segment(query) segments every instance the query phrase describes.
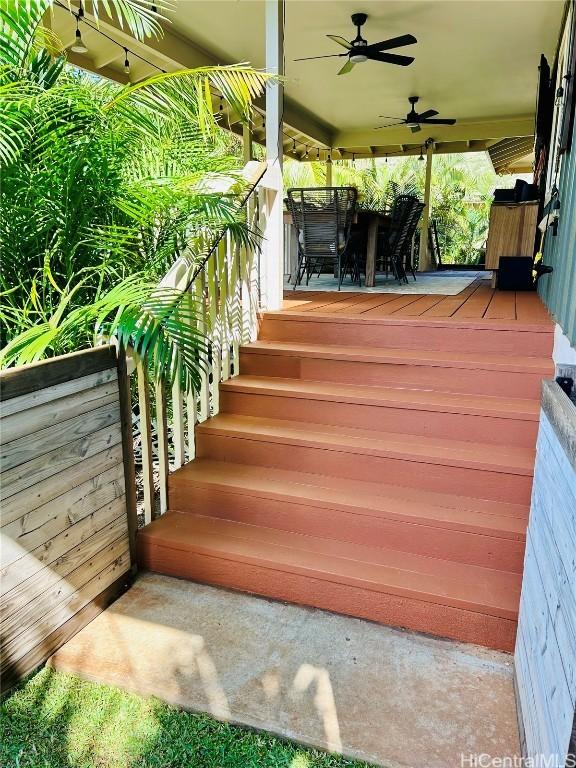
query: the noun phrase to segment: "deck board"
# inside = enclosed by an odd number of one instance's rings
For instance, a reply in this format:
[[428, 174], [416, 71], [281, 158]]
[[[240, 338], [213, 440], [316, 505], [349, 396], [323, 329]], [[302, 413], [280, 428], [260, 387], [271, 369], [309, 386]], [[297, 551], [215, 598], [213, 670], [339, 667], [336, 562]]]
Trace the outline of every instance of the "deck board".
[[485, 278], [480, 277], [457, 295], [436, 294], [355, 292], [339, 293], [335, 291], [285, 291], [283, 312], [302, 312], [343, 317], [415, 319], [416, 317], [433, 320], [476, 321], [488, 320], [492, 326], [494, 321], [513, 322], [534, 325], [550, 325], [552, 321], [544, 304], [535, 292], [500, 291], [493, 289]]
[[512, 291], [506, 292], [495, 291], [484, 315], [486, 319], [511, 320], [516, 320], [516, 293]]

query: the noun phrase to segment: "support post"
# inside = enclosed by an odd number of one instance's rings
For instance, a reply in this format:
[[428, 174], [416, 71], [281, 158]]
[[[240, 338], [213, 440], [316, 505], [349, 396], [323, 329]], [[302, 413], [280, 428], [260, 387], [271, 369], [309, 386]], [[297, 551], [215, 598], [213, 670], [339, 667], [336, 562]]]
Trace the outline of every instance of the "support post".
[[428, 233], [430, 217], [430, 201], [431, 179], [434, 144], [433, 140], [428, 140], [426, 144], [426, 167], [424, 197], [424, 207], [421, 221], [419, 259], [419, 271], [427, 271], [430, 267], [430, 256], [428, 242]]
[[245, 165], [247, 163], [253, 159], [252, 140], [252, 135], [249, 123], [244, 123], [242, 127], [243, 149], [243, 161]]
[[[266, 157], [268, 169], [262, 183], [266, 191], [265, 203], [266, 221], [264, 233], [263, 254], [263, 309], [274, 310], [281, 308], [283, 297], [283, 275], [284, 253], [283, 200], [282, 165], [283, 155], [282, 126], [283, 100], [284, 95], [282, 81], [269, 84], [266, 90]], [[284, 15], [284, 0], [266, 0], [265, 11], [266, 57], [266, 71], [283, 77], [284, 41], [283, 19]]]
[[330, 157], [326, 160], [326, 187], [331, 187], [332, 185], [332, 161]]

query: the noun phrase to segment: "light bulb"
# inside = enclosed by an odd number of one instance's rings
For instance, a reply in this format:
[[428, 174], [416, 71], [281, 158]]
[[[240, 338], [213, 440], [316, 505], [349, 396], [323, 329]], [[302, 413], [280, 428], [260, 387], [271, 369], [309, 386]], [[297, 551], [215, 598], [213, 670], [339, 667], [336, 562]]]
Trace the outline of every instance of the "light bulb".
[[349, 58], [351, 62], [355, 63], [354, 64], [366, 62], [368, 59], [367, 55], [366, 55], [362, 53], [353, 53], [355, 54], [351, 54]]
[[75, 41], [71, 48], [72, 51], [78, 53], [88, 53], [88, 48], [85, 44], [82, 38], [78, 25], [75, 34]]

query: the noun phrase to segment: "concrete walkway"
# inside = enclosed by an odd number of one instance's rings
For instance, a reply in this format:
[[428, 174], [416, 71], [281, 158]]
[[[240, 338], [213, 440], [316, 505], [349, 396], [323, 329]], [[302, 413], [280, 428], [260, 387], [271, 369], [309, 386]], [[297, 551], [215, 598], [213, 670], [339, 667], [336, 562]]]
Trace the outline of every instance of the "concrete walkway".
[[473, 646], [443, 641], [313, 609], [299, 607], [152, 574], [143, 574], [129, 591], [56, 653], [52, 661], [56, 668], [143, 694], [151, 694], [186, 709], [211, 712], [215, 717], [271, 731], [294, 740], [340, 752], [389, 767], [404, 766], [415, 768], [460, 768], [472, 752], [506, 757], [519, 753], [512, 679], [512, 657]]

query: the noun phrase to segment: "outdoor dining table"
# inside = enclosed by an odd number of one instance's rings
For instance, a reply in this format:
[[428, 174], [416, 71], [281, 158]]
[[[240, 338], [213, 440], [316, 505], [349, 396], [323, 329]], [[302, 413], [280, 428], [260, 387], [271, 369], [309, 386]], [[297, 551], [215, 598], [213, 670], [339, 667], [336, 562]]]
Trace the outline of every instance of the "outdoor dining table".
[[365, 271], [365, 287], [374, 287], [375, 283], [375, 272], [377, 252], [378, 231], [380, 227], [390, 227], [391, 221], [391, 215], [385, 212], [379, 210], [361, 209], [356, 214], [356, 224], [360, 218], [366, 222], [367, 230], [366, 262]]
[[[365, 209], [361, 209], [356, 212], [354, 219], [354, 224], [362, 223], [367, 230], [366, 247], [365, 287], [375, 287], [375, 278], [378, 238], [378, 232], [380, 227], [389, 228], [392, 220], [391, 214], [380, 210]], [[283, 217], [285, 224], [292, 224], [292, 216], [288, 211], [284, 211]]]

